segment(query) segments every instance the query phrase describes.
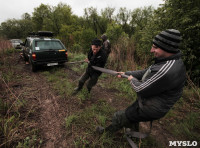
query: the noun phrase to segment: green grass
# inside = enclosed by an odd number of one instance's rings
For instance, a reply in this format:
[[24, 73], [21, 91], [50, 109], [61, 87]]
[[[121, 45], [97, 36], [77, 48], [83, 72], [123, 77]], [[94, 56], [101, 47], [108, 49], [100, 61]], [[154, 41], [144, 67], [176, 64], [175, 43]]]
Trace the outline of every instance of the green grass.
[[[0, 65], [1, 77], [0, 81], [2, 87], [0, 91], [0, 143], [0, 147], [36, 147], [40, 146], [39, 142], [36, 142], [35, 139], [38, 141], [39, 137], [38, 138], [38, 133], [32, 132], [38, 129], [33, 128], [32, 123], [32, 122], [27, 120], [30, 113], [34, 112], [35, 111], [31, 109], [27, 109], [27, 101], [22, 97], [24, 96], [26, 92], [20, 94], [16, 94], [15, 89], [15, 87], [9, 87], [13, 84], [23, 81], [23, 76], [19, 76], [15, 71], [19, 68], [18, 65], [13, 64], [11, 60], [9, 59], [13, 58], [17, 51], [14, 49], [10, 49], [3, 52], [5, 53], [0, 53], [3, 58], [0, 59]], [[30, 145], [26, 146], [27, 145], [27, 141], [24, 136], [30, 137], [29, 144]]]
[[39, 134], [37, 130], [33, 129], [34, 130], [29, 131], [30, 136], [25, 137], [24, 139], [18, 142], [16, 148], [23, 148], [21, 147], [25, 148], [36, 147], [41, 147], [41, 146], [43, 142], [42, 138], [41, 140], [40, 137], [36, 136]]
[[80, 53], [70, 53], [68, 57], [70, 62], [79, 61], [81, 61], [87, 58], [88, 57], [84, 54]]
[[136, 100], [137, 96], [137, 95], [133, 89], [132, 88], [130, 84], [130, 80], [129, 82], [126, 78], [121, 78], [113, 77], [111, 78], [112, 80], [109, 86], [106, 87], [109, 88], [113, 88], [119, 90], [119, 92], [117, 94], [121, 97], [130, 99], [132, 101]]
[[67, 127], [75, 126], [79, 128], [87, 129], [87, 131], [92, 132], [95, 128], [96, 125], [105, 125], [106, 118], [107, 120], [109, 116], [110, 116], [114, 109], [104, 102], [99, 102], [98, 104], [94, 104], [88, 107], [87, 107], [83, 110], [81, 110], [81, 112], [76, 113], [70, 116], [65, 119]]
[[86, 88], [84, 88], [77, 94], [77, 98], [79, 99], [79, 103], [81, 104], [85, 102], [83, 101], [90, 100], [91, 99], [91, 95]]
[[48, 82], [51, 83], [52, 83], [53, 88], [64, 98], [66, 98], [72, 94], [74, 87], [73, 82], [70, 82], [67, 75], [64, 71], [64, 69], [55, 68], [50, 71], [46, 71], [41, 73], [46, 77]]
[[200, 137], [199, 133], [200, 129], [199, 119], [200, 113], [196, 113], [193, 112], [189, 113], [188, 113], [185, 118], [184, 118], [180, 121], [179, 122], [181, 123], [175, 123], [177, 122], [171, 123], [170, 128], [172, 132], [172, 134], [176, 136], [181, 137], [186, 140], [190, 140], [191, 141], [195, 140], [196, 141], [200, 141]]
[[112, 141], [113, 137], [107, 138], [109, 137], [105, 137], [105, 134], [101, 136], [101, 137], [99, 140], [97, 134], [95, 137], [95, 129], [98, 125], [105, 126], [106, 126], [107, 118], [108, 120], [114, 111], [114, 108], [110, 107], [105, 101], [100, 100], [97, 104], [94, 104], [76, 113], [65, 118], [66, 132], [72, 131], [72, 126], [73, 128], [73, 133], [79, 133], [78, 135], [74, 134], [74, 143], [75, 147], [87, 147], [89, 143], [91, 147], [101, 146], [108, 145], [112, 145], [116, 142]]
[[200, 141], [200, 133], [199, 135], [200, 129], [200, 123], [199, 125], [200, 119], [200, 112], [199, 114], [200, 108], [200, 104], [199, 106], [200, 101], [198, 100], [200, 100], [198, 92], [199, 89], [195, 90], [190, 88], [190, 87], [187, 86], [184, 88], [183, 95], [170, 111], [169, 111], [167, 115], [165, 116], [167, 125], [166, 126], [169, 132], [175, 136], [176, 137], [183, 140], [198, 141]]

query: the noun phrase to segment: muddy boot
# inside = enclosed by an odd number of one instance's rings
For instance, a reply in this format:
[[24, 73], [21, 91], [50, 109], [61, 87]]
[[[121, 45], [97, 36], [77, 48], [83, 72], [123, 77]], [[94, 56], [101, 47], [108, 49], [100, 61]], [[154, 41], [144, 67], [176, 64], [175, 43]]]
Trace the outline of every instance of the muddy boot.
[[116, 127], [115, 128], [112, 124], [110, 125], [105, 128], [105, 132], [107, 132], [111, 134], [116, 132], [121, 129]]
[[99, 134], [103, 134], [105, 132], [109, 134], [112, 134], [116, 132], [117, 131], [119, 130], [115, 128], [111, 125], [109, 125], [109, 126], [105, 128], [101, 126], [96, 127], [96, 132]]
[[76, 87], [73, 92], [72, 95], [76, 95], [81, 89], [78, 87]]
[[92, 88], [87, 88], [88, 90], [88, 95], [90, 93], [91, 89]]
[[103, 134], [105, 130], [105, 128], [101, 126], [97, 126], [99, 127], [96, 127], [96, 133], [101, 134]]
[[82, 88], [84, 84], [80, 82], [79, 83], [78, 87], [75, 88], [72, 94], [72, 95], [76, 95]]

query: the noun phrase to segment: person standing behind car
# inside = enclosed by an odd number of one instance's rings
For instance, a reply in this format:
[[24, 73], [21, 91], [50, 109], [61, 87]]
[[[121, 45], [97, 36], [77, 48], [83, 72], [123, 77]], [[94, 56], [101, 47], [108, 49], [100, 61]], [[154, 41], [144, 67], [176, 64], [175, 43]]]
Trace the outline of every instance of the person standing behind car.
[[106, 34], [103, 34], [101, 37], [101, 38], [103, 41], [102, 47], [105, 52], [106, 52], [106, 53], [108, 57], [111, 51], [111, 44], [109, 40], [108, 39]]
[[89, 94], [93, 86], [95, 86], [98, 80], [98, 79], [102, 72], [100, 72], [96, 70], [93, 69], [92, 66], [104, 67], [106, 63], [107, 59], [106, 53], [104, 51], [101, 47], [102, 41], [96, 38], [92, 41], [92, 43], [91, 48], [88, 54], [88, 58], [84, 59], [86, 60], [84, 61], [88, 63], [88, 66], [85, 72], [81, 77], [79, 81], [78, 87], [74, 89], [74, 91], [73, 95], [77, 94], [83, 87], [84, 83], [89, 79], [88, 84], [87, 82], [87, 87]]

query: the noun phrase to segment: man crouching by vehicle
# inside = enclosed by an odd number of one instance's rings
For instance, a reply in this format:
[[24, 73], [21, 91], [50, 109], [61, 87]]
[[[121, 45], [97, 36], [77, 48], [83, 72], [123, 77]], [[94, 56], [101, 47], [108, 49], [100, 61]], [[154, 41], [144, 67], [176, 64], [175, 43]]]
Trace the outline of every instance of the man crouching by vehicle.
[[101, 40], [100, 40], [96, 38], [92, 41], [91, 48], [88, 54], [88, 58], [84, 59], [86, 60], [84, 61], [88, 63], [88, 66], [86, 70], [82, 76], [81, 77], [79, 81], [78, 87], [74, 89], [73, 95], [77, 94], [83, 87], [84, 83], [89, 79], [88, 84], [87, 82], [87, 87], [89, 94], [93, 86], [95, 86], [98, 80], [98, 79], [102, 72], [97, 71], [92, 68], [92, 66], [104, 67], [106, 63], [107, 59], [106, 53], [101, 49]]

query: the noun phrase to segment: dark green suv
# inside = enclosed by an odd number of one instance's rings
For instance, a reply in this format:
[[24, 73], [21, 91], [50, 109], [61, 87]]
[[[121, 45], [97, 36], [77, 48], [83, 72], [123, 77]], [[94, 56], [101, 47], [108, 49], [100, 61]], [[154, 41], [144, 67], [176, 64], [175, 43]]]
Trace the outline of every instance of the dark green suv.
[[41, 31], [36, 33], [31, 33], [29, 37], [28, 36], [23, 44], [22, 42], [23, 48], [23, 54], [25, 61], [29, 62], [31, 64], [33, 73], [34, 72], [38, 70], [37, 69], [39, 65], [46, 66], [52, 66], [64, 64], [68, 60], [67, 51], [67, 50], [60, 40], [52, 38], [53, 37], [53, 33], [52, 32], [48, 32]]

